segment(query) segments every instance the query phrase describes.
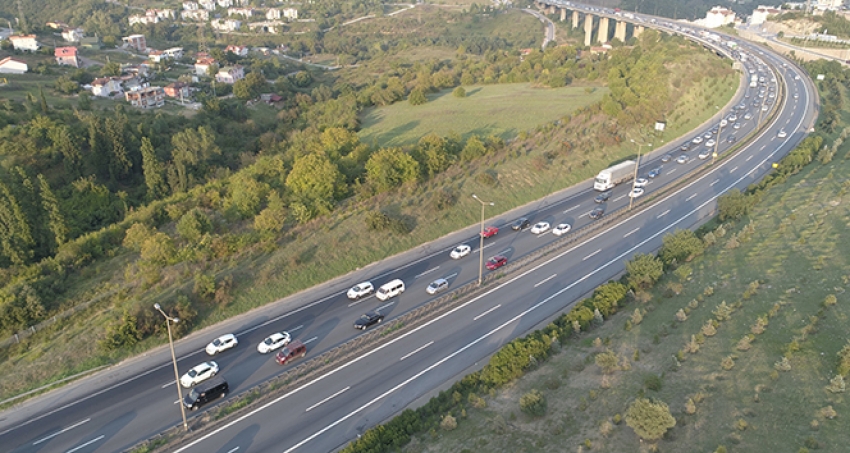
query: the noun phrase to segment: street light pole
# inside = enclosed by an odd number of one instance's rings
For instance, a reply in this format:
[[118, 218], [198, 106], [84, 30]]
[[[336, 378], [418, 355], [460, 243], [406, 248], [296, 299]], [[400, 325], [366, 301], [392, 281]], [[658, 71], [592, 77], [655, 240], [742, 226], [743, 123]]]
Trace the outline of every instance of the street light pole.
[[716, 158], [718, 155], [719, 144], [720, 142], [722, 131], [722, 120], [718, 125], [718, 131], [715, 143], [714, 150], [712, 154], [712, 166], [715, 162]]
[[[638, 155], [635, 164], [632, 193], [636, 187], [636, 182], [641, 155], [642, 146], [652, 146], [652, 143], [646, 144], [636, 143], [634, 139], [630, 139], [630, 141], [638, 146]], [[630, 192], [629, 201], [629, 210], [632, 209], [634, 198]]]
[[163, 311], [158, 303], [154, 303], [154, 308], [164, 316], [166, 320], [169, 342], [171, 353], [175, 376], [175, 382], [177, 387], [178, 397], [178, 403], [181, 409], [181, 413], [182, 417], [184, 430], [188, 432], [188, 427], [184, 404], [183, 403], [182, 391], [179, 379], [179, 375], [173, 343], [172, 333], [170, 327], [171, 323], [178, 323], [180, 318], [173, 318], [169, 316]]
[[477, 195], [473, 194], [472, 197], [478, 201], [481, 205], [480, 237], [479, 256], [479, 271], [478, 286], [482, 285], [483, 279], [483, 261], [484, 239], [484, 223], [485, 205], [494, 206], [494, 202], [486, 202], [480, 199]]

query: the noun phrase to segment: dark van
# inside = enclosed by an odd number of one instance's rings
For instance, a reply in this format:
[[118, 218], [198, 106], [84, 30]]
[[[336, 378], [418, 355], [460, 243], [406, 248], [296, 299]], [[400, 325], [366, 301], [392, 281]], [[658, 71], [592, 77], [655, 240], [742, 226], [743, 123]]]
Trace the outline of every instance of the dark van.
[[228, 383], [220, 376], [216, 376], [196, 386], [185, 396], [183, 401], [184, 405], [187, 409], [194, 410], [217, 398], [225, 396], [229, 391]]
[[297, 357], [304, 357], [306, 354], [306, 347], [300, 340], [294, 340], [276, 354], [276, 360], [278, 364], [283, 365]]

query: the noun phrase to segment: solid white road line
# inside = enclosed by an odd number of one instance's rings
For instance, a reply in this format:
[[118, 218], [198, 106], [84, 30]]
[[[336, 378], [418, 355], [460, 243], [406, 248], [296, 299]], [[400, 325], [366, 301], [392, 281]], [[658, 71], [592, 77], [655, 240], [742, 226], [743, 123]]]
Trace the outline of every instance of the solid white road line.
[[565, 214], [580, 207], [580, 205], [576, 205], [562, 212]]
[[309, 412], [311, 410], [332, 399], [350, 389], [350, 386], [343, 389], [342, 389], [332, 395], [331, 395], [317, 403], [307, 408], [305, 412]]
[[688, 197], [687, 197], [685, 201], [689, 201], [696, 197], [698, 195], [695, 193], [693, 194]]
[[433, 340], [428, 343], [401, 357], [399, 360], [402, 361], [420, 351], [426, 348], [434, 343], [434, 341]]
[[624, 238], [629, 236], [634, 233], [640, 230], [640, 227], [639, 227], [630, 231], [623, 236]]
[[316, 338], [318, 337], [313, 337], [309, 339], [302, 342], [305, 344], [305, 345], [310, 343], [318, 339]]
[[670, 212], [669, 208], [668, 210], [663, 211], [663, 212], [656, 217], [659, 219], [664, 216]]
[[501, 307], [501, 304], [499, 304], [495, 306], [482, 313], [472, 319], [475, 321]]
[[348, 307], [352, 307], [361, 303], [362, 302], [371, 298], [374, 296], [374, 293], [367, 296], [363, 297], [352, 302], [348, 304]]
[[77, 451], [100, 440], [104, 438], [105, 436], [106, 435], [102, 435], [98, 437], [79, 446], [67, 451], [66, 453], [72, 453]]
[[441, 267], [439, 266], [437, 266], [433, 268], [425, 271], [415, 276], [415, 278], [418, 278], [428, 274], [437, 270]]
[[582, 259], [583, 261], [588, 259], [592, 257], [601, 252], [601, 249], [597, 249], [597, 250], [590, 254], [586, 256]]
[[550, 276], [534, 285], [535, 288], [543, 284], [556, 277], [557, 275], [558, 274], [554, 274]]
[[37, 441], [33, 442], [32, 446], [33, 445], [37, 445], [41, 443], [51, 439], [61, 434], [90, 421], [90, 417], [86, 419], [81, 421], [74, 424], [55, 433], [45, 437]]

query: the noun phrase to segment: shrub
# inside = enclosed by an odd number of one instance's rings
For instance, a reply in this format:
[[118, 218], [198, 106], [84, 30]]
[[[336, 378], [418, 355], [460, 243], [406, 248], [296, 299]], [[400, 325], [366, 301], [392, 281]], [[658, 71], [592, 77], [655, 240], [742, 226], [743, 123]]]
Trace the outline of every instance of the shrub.
[[676, 313], [675, 315], [676, 319], [680, 322], [684, 322], [688, 319], [687, 315], [684, 310], [680, 308]]
[[442, 419], [440, 423], [441, 429], [448, 431], [452, 431], [457, 428], [457, 422], [455, 418], [450, 414], [446, 414]]
[[691, 415], [695, 413], [696, 411], [696, 405], [692, 398], [688, 398], [688, 399], [685, 404], [685, 411], [686, 413]]
[[644, 386], [648, 389], [654, 391], [660, 391], [663, 385], [663, 381], [660, 376], [654, 374], [650, 374], [644, 377]]
[[619, 362], [619, 358], [616, 353], [610, 350], [596, 354], [595, 359], [596, 365], [602, 369], [603, 373], [610, 374], [614, 371], [618, 369]]
[[837, 303], [837, 299], [835, 295], [829, 294], [831, 295], [826, 296], [825, 300], [824, 301], [824, 306], [828, 307], [836, 304]]
[[627, 425], [632, 428], [639, 437], [645, 440], [651, 441], [660, 439], [671, 428], [675, 426], [676, 421], [670, 412], [669, 408], [664, 402], [643, 398], [639, 398], [632, 402], [628, 409], [625, 417]]
[[712, 312], [717, 320], [721, 322], [730, 319], [732, 312], [735, 310], [723, 301], [723, 302], [715, 308]]
[[692, 335], [690, 341], [685, 345], [684, 350], [689, 353], [694, 354], [698, 352], [700, 348], [700, 344], [696, 340], [695, 335]]
[[210, 231], [212, 226], [211, 222], [207, 215], [198, 208], [194, 208], [184, 214], [176, 224], [176, 229], [179, 235], [184, 239], [191, 242], [195, 242], [199, 240], [202, 235]]
[[775, 361], [774, 367], [776, 370], [783, 371], [790, 371], [792, 367], [791, 366], [790, 362], [787, 357], [783, 357], [782, 359], [776, 362]]
[[820, 416], [826, 419], [834, 419], [838, 415], [831, 405], [826, 407], [825, 407], [820, 410], [819, 413]]
[[466, 96], [466, 92], [464, 88], [460, 86], [459, 86], [453, 90], [453, 96], [457, 98], [465, 98]]
[[838, 374], [830, 380], [830, 384], [827, 386], [827, 390], [833, 393], [841, 393], [845, 392], [846, 387], [845, 386], [845, 381], [842, 375]]
[[545, 415], [547, 408], [547, 403], [544, 395], [537, 390], [533, 390], [520, 397], [520, 407], [523, 412], [534, 417], [539, 417]]
[[750, 349], [751, 347], [751, 343], [753, 339], [753, 337], [749, 335], [745, 336], [737, 343], [736, 348], [741, 351], [746, 351]]
[[839, 358], [838, 369], [838, 373], [843, 376], [847, 376], [850, 371], [850, 343], [847, 343], [837, 354]]
[[643, 318], [643, 314], [641, 312], [640, 308], [636, 308], [632, 315], [630, 319], [632, 325], [636, 325], [640, 324]]
[[732, 356], [726, 356], [721, 362], [721, 366], [723, 369], [728, 371], [734, 368], [735, 364], [734, 360]]
[[468, 397], [469, 402], [472, 407], [480, 409], [486, 407], [486, 400], [485, 400], [474, 393], [470, 393]]

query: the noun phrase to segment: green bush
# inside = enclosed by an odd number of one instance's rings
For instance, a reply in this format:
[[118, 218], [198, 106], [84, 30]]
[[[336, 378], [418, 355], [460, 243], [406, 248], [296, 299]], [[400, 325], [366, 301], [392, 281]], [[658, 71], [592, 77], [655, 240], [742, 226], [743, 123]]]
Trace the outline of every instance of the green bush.
[[540, 417], [546, 414], [547, 406], [547, 402], [545, 397], [539, 390], [533, 390], [523, 395], [520, 399], [520, 409], [525, 413], [533, 417]]

